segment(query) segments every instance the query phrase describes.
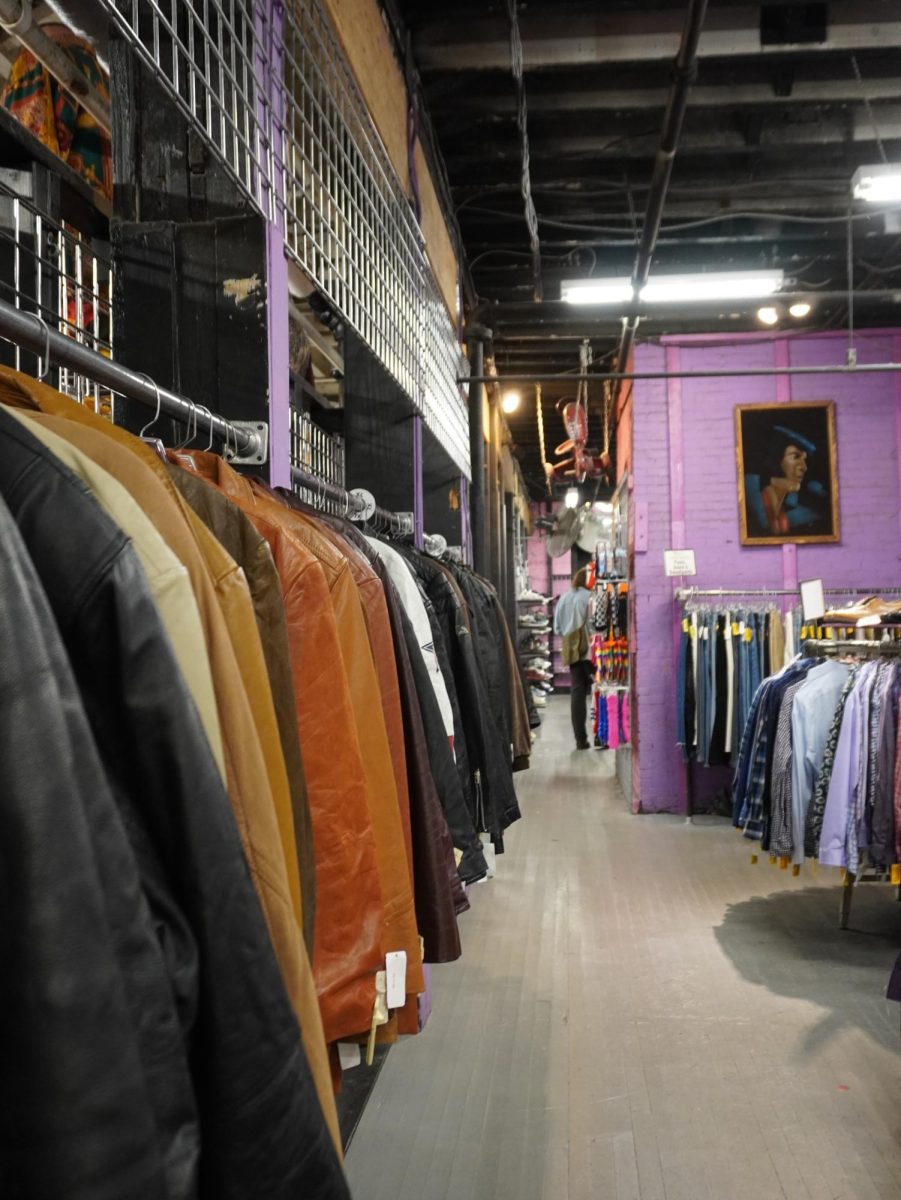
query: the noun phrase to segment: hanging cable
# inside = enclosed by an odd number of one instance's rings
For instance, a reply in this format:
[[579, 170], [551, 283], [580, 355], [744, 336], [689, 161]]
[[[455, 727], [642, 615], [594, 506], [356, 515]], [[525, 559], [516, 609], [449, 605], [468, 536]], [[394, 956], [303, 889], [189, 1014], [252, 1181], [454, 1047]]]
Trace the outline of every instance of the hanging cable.
[[536, 400], [537, 418], [540, 453], [542, 464], [545, 475], [545, 486], [550, 494], [551, 491], [547, 467], [548, 466], [545, 443], [545, 434], [543, 416], [541, 383], [536, 383]]
[[870, 99], [867, 93], [857, 60], [856, 55], [852, 53], [850, 57], [855, 77], [860, 87], [863, 100], [867, 110], [882, 161], [887, 166], [889, 161], [884, 147]]
[[506, 0], [510, 24], [510, 38], [512, 71], [517, 90], [517, 122], [521, 145], [521, 189], [531, 250], [533, 277], [533, 298], [539, 303], [543, 297], [541, 270], [541, 254], [537, 215], [532, 194], [530, 172], [530, 152], [527, 122], [527, 105], [524, 78], [523, 53], [517, 14], [517, 0]]

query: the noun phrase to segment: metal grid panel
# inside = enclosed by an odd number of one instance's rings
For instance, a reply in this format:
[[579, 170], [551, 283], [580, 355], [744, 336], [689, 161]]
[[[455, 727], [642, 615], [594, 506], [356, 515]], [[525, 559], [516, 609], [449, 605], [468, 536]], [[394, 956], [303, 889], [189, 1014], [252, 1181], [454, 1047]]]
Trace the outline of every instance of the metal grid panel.
[[268, 120], [265, 96], [258, 87], [254, 69], [255, 58], [263, 66], [262, 48], [271, 42], [266, 24], [252, 0], [102, 0], [121, 29], [165, 82], [187, 116], [205, 135], [212, 147], [253, 201], [265, 212], [264, 181], [268, 176]]
[[[110, 260], [73, 227], [50, 220], [28, 196], [32, 180], [28, 172], [5, 172], [0, 182], [0, 298], [22, 311], [32, 313], [47, 323], [48, 327], [74, 339], [90, 349], [112, 359], [112, 276]], [[70, 370], [36, 363], [33, 355], [11, 343], [2, 351], [2, 359], [19, 370], [35, 371], [77, 401], [91, 406], [97, 412], [114, 419], [114, 397], [108, 390]]]
[[[323, 481], [345, 488], [345, 460], [343, 439], [337, 435], [327, 433], [315, 425], [308, 413], [291, 405], [291, 465], [297, 467]], [[294, 490], [299, 497], [312, 506], [337, 514], [343, 513], [343, 506], [315, 491], [294, 483]]]
[[320, 0], [293, 0], [285, 7], [283, 31], [269, 23], [266, 6], [246, 0], [103, 0], [126, 34], [154, 67], [256, 206], [281, 229], [289, 253], [373, 351], [411, 399], [429, 427], [464, 474], [469, 474], [468, 418], [456, 381], [463, 357], [423, 246], [421, 233]]

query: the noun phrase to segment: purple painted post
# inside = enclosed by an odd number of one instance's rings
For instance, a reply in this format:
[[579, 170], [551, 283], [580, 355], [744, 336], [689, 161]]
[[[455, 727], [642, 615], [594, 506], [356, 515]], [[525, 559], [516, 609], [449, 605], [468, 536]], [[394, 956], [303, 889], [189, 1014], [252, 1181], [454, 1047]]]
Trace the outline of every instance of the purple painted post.
[[[682, 379], [671, 378], [666, 381], [668, 418], [670, 473], [670, 503], [671, 549], [685, 549], [685, 480], [682, 399]], [[667, 346], [665, 354], [666, 370], [672, 372], [681, 371], [681, 353], [678, 346]]]
[[413, 464], [414, 484], [413, 507], [414, 535], [414, 545], [421, 550], [424, 544], [424, 491], [423, 468], [423, 427], [421, 415], [417, 412], [413, 417]]
[[291, 487], [291, 435], [289, 361], [288, 269], [281, 232], [272, 222], [266, 222], [268, 306], [268, 371], [270, 438], [269, 470], [271, 486]]
[[[670, 549], [685, 549], [685, 458], [682, 397], [682, 379], [669, 377], [666, 382], [668, 426], [670, 503]], [[673, 674], [677, 673], [681, 638], [681, 615], [679, 606], [674, 597], [672, 608], [673, 655], [672, 664]], [[681, 368], [681, 351], [677, 345], [666, 346], [665, 361], [667, 371], [678, 372]], [[687, 804], [687, 780], [684, 772], [674, 776], [678, 807], [681, 811]]]
[[[896, 437], [896, 451], [898, 475], [898, 494], [901, 499], [901, 372], [894, 377], [895, 387], [895, 415]], [[901, 335], [896, 334], [892, 340], [892, 361], [901, 363]], [[898, 507], [899, 533], [901, 533], [901, 502]]]
[[[783, 587], [788, 590], [796, 590], [799, 583], [797, 549], [796, 544], [787, 544], [782, 546], [783, 560]], [[774, 344], [774, 366], [781, 368], [790, 367], [790, 343], [788, 338], [778, 338]], [[776, 403], [790, 403], [792, 399], [792, 377], [778, 374], [775, 378]]]
[[283, 146], [284, 138], [283, 43], [284, 7], [280, 0], [261, 0], [255, 7], [255, 43], [257, 63], [257, 113], [260, 130], [258, 146], [259, 172], [257, 190], [266, 220], [268, 367], [270, 444], [269, 468], [270, 482], [273, 486], [290, 486], [291, 478], [288, 286], [288, 270], [281, 225], [272, 219], [283, 213]]

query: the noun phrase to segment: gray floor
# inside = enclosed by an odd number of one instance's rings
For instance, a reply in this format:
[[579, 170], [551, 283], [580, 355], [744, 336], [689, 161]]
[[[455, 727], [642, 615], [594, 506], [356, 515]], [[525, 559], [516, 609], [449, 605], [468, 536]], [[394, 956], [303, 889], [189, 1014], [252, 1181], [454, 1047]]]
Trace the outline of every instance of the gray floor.
[[764, 1200], [779, 1198], [866, 1200], [901, 1197], [901, 1054], [899, 1006], [883, 999], [887, 976], [901, 942], [901, 907], [886, 886], [861, 887], [848, 933], [837, 931], [838, 877], [834, 871], [794, 879], [764, 863], [752, 867], [742, 838], [723, 822], [630, 815], [613, 777], [612, 754], [571, 752], [566, 700], [552, 701], [530, 772], [518, 779], [524, 819], [512, 831], [497, 879], [471, 890], [472, 911], [463, 918], [464, 958], [434, 971], [434, 1011], [426, 1032], [391, 1051], [349, 1152], [348, 1169], [355, 1200]]

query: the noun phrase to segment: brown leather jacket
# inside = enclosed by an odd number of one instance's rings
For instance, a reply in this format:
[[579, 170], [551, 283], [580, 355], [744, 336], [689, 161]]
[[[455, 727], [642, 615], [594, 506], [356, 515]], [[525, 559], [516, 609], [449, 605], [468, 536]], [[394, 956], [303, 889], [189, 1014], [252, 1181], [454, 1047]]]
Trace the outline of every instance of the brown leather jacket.
[[388, 737], [380, 706], [372, 704], [379, 695], [379, 686], [361, 599], [346, 556], [337, 550], [313, 521], [273, 498], [266, 488], [253, 487], [257, 501], [283, 521], [299, 537], [303, 539], [324, 568], [339, 629], [341, 652], [348, 680], [362, 756], [378, 854], [380, 878], [385, 909], [385, 951], [405, 950], [407, 957], [407, 994], [419, 994], [425, 989], [420, 942], [415, 916], [412, 888]]
[[[301, 507], [290, 505], [296, 513], [307, 520], [311, 528], [321, 534], [346, 561], [359, 593], [378, 682], [379, 693], [391, 757], [410, 880], [415, 893], [415, 881], [405, 740], [395, 650], [383, 587], [375, 572], [365, 558], [329, 525]], [[408, 971], [407, 1000], [403, 1012], [399, 1013], [397, 1033], [418, 1033], [418, 991], [413, 990], [412, 977]], [[253, 479], [254, 489], [281, 504], [283, 500]], [[379, 1032], [379, 1042], [393, 1040], [394, 1030], [381, 1028]]]
[[317, 868], [317, 919], [313, 968], [328, 1042], [350, 1037], [369, 1027], [375, 995], [375, 974], [384, 960], [384, 910], [375, 838], [357, 729], [341, 656], [339, 631], [322, 566], [299, 538], [256, 498], [248, 482], [214, 455], [201, 452], [181, 452], [176, 461], [212, 483], [247, 515], [271, 548], [281, 583], [287, 621], [296, 701], [312, 819]]
[[[254, 883], [260, 898], [287, 991], [297, 1017], [323, 1112], [339, 1154], [341, 1145], [330, 1074], [311, 971], [300, 932], [299, 885], [290, 886], [289, 862], [294, 859], [295, 880], [297, 870], [292, 831], [288, 840], [282, 829], [292, 821], [286, 777], [283, 790], [288, 822], [278, 815], [254, 714], [257, 702], [265, 715], [267, 702], [273, 724], [272, 700], [266, 683], [263, 696], [247, 693], [225, 613], [231, 613], [248, 659], [255, 647], [264, 681], [265, 669], [246, 584], [242, 614], [239, 570], [170, 483], [166, 466], [142, 441], [30, 377], [0, 366], [0, 402], [65, 418], [67, 423], [54, 423], [54, 430], [62, 432], [124, 485], [139, 503], [167, 544], [187, 569], [195, 591], [210, 660], [225, 751], [228, 795], [236, 816]], [[276, 752], [285, 775], [275, 730]]]

